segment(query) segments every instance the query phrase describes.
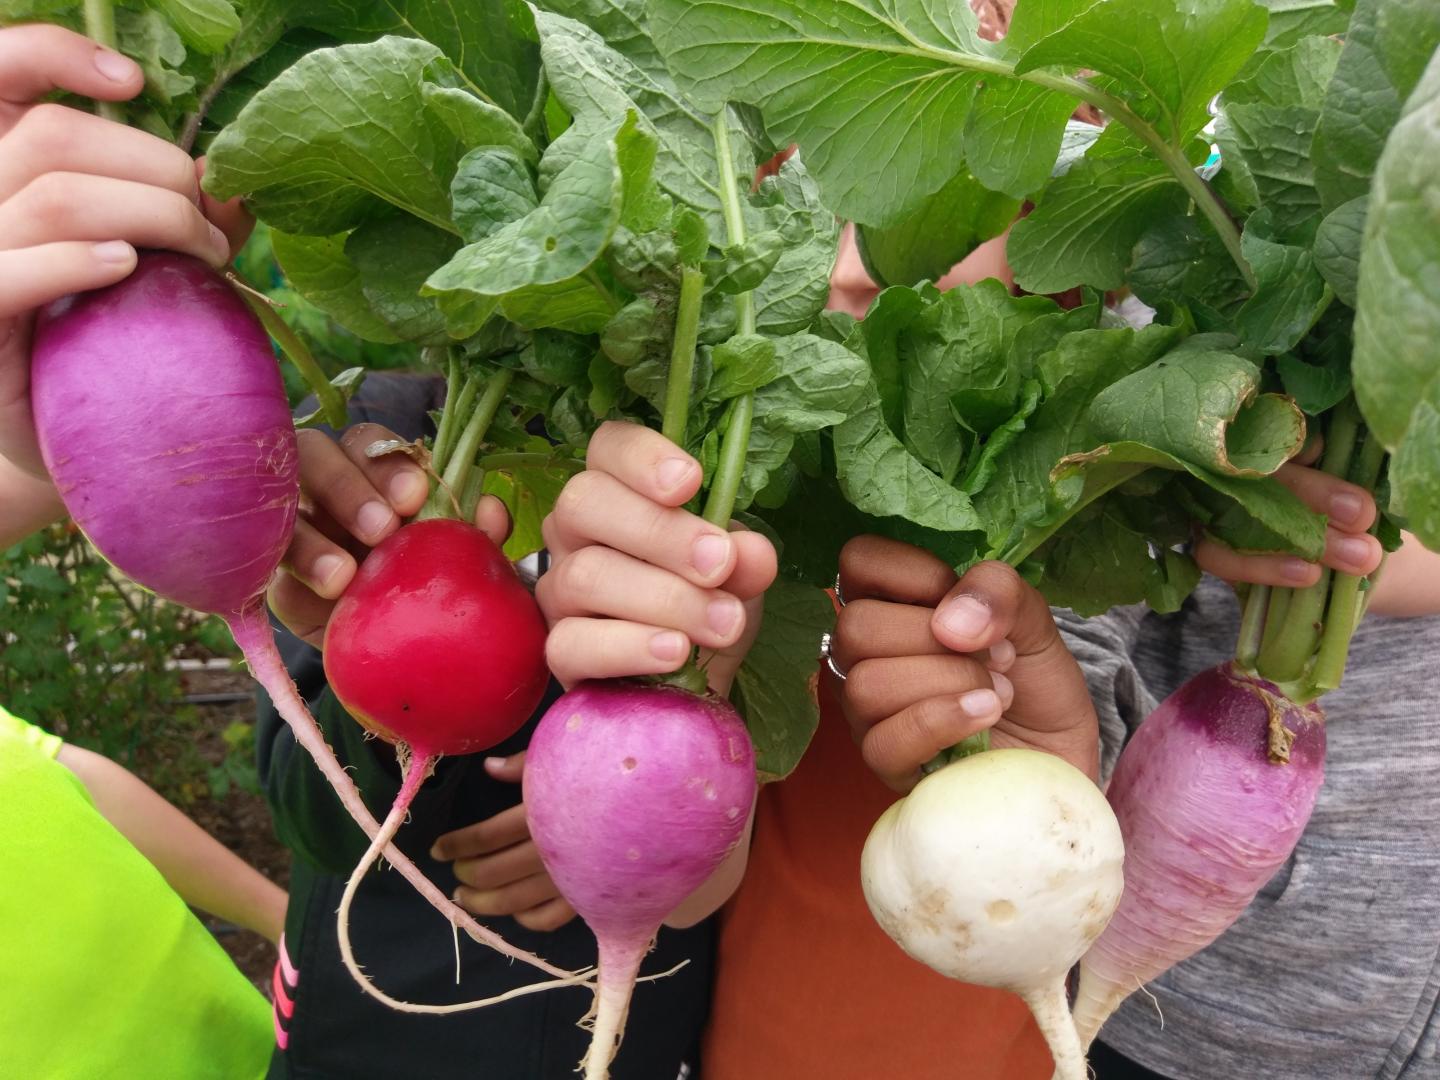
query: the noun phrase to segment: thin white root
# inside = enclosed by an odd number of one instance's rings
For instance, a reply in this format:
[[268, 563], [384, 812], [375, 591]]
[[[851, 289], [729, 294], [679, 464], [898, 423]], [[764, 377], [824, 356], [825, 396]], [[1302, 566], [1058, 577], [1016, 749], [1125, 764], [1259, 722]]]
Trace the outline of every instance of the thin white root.
[[[1073, 1015], [1075, 1024], [1083, 1049], [1087, 1050], [1103, 1025], [1127, 997], [1131, 991], [1118, 984], [1097, 975], [1092, 968], [1082, 962]], [[1144, 986], [1137, 980], [1135, 989], [1140, 989]]]
[[585, 1080], [608, 1080], [610, 1063], [619, 1049], [639, 966], [647, 951], [645, 947], [616, 950], [608, 955], [603, 943], [600, 952], [600, 978], [590, 1016], [594, 1018], [591, 1042], [581, 1064]]
[[401, 754], [405, 772], [401, 789], [386, 819], [348, 880], [337, 914], [337, 932], [342, 961], [354, 980], [367, 994], [398, 1011], [425, 1014], [446, 1014], [476, 1009], [533, 993], [564, 986], [588, 984], [583, 974], [523, 986], [489, 998], [443, 1005], [416, 1004], [393, 998], [382, 990], [363, 972], [355, 959], [349, 933], [350, 910], [359, 885], [382, 851], [387, 847], [405, 818], [416, 791], [433, 770], [436, 758]]
[[[291, 728], [297, 741], [310, 755], [353, 819], [372, 841], [380, 832], [381, 826], [370, 813], [348, 772], [341, 766], [294, 685], [275, 646], [262, 599], [227, 620], [234, 637], [245, 656], [253, 676], [268, 693], [281, 716]], [[578, 975], [558, 967], [526, 951], [509, 944], [503, 937], [478, 922], [436, 887], [405, 854], [388, 841], [382, 850], [385, 858], [449, 923], [463, 927], [471, 937], [505, 955], [567, 982]]]
[[1037, 1024], [1049, 1047], [1055, 1064], [1052, 1080], [1089, 1080], [1085, 1055], [1068, 1007], [1063, 979], [1053, 984], [1022, 996], [1035, 1017]]

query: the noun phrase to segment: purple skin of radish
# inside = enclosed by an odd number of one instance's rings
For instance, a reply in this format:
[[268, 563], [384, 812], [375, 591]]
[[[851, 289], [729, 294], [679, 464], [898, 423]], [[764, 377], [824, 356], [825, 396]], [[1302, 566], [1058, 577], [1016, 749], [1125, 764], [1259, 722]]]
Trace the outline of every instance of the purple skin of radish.
[[1107, 791], [1125, 841], [1125, 890], [1112, 920], [1084, 957], [1074, 1015], [1083, 1046], [1087, 1048], [1106, 1019], [1136, 989], [1210, 944], [1240, 917], [1257, 893], [1285, 864], [1306, 826], [1323, 780], [1326, 739], [1323, 714], [1317, 705], [1296, 705], [1271, 683], [1227, 663], [1197, 675], [1169, 696], [1142, 724], [1121, 755]]
[[600, 946], [593, 1038], [584, 1063], [586, 1080], [603, 1080], [618, 1044], [639, 966], [664, 920], [715, 871], [741, 839], [756, 792], [754, 751], [744, 724], [727, 701], [713, 696], [702, 697], [679, 688], [628, 682], [582, 682], [554, 703], [538, 725], [527, 752], [522, 791], [530, 830], [544, 864], [562, 895], [588, 923]]
[[[263, 594], [290, 541], [299, 498], [298, 457], [294, 428], [274, 352], [260, 323], [225, 279], [198, 259], [177, 253], [145, 251], [131, 276], [112, 286], [63, 298], [40, 311], [34, 332], [30, 398], [43, 459], [72, 518], [110, 562], [134, 581], [169, 600], [225, 618], [254, 675], [366, 835], [373, 839], [381, 830], [301, 700], [274, 645]], [[514, 947], [459, 908], [391, 844], [383, 854], [449, 921], [506, 955], [529, 963], [569, 983], [570, 974]]]

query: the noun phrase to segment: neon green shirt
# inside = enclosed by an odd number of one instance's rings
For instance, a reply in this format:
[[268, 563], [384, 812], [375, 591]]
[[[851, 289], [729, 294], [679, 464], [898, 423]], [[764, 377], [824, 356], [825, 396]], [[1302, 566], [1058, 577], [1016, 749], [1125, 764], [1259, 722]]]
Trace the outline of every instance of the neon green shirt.
[[40, 1080], [248, 1080], [264, 1076], [272, 1045], [269, 1006], [154, 867], [98, 812], [80, 779], [55, 760], [62, 741], [0, 709], [0, 1076]]

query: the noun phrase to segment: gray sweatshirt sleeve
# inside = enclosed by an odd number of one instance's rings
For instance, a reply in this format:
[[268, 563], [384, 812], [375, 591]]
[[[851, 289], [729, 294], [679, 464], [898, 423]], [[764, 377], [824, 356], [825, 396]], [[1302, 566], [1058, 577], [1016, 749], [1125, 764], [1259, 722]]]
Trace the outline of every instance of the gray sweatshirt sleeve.
[[1136, 664], [1136, 647], [1146, 610], [1143, 605], [1115, 608], [1102, 616], [1084, 618], [1067, 609], [1053, 609], [1063, 639], [1082, 668], [1099, 718], [1101, 746], [1101, 781], [1108, 780], [1127, 738], [1158, 703], [1143, 679]]

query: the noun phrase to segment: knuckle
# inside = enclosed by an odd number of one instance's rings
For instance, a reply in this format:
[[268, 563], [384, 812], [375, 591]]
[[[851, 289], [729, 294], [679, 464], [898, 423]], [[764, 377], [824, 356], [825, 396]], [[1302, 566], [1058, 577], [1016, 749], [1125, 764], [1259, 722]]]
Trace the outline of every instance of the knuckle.
[[555, 516], [563, 520], [570, 521], [579, 520], [586, 516], [599, 497], [599, 488], [604, 484], [601, 475], [592, 470], [587, 470], [572, 477], [562, 490], [556, 501], [554, 511]]
[[853, 665], [848, 672], [844, 687], [844, 693], [852, 708], [862, 714], [868, 714], [873, 710], [878, 690], [878, 677], [880, 668], [874, 661], [862, 660]]
[[43, 103], [30, 108], [21, 118], [12, 131], [11, 136], [17, 145], [13, 152], [36, 159], [43, 170], [53, 168], [56, 161], [64, 159], [75, 140], [71, 122], [72, 110], [54, 103]]
[[25, 186], [24, 203], [30, 217], [47, 232], [53, 232], [69, 220], [73, 212], [77, 196], [75, 181], [66, 173], [50, 172], [36, 178]]
[[[594, 545], [578, 549], [562, 562], [559, 568], [556, 586], [562, 594], [572, 600], [590, 594], [606, 560], [604, 550]], [[552, 570], [553, 575], [558, 571]]]

